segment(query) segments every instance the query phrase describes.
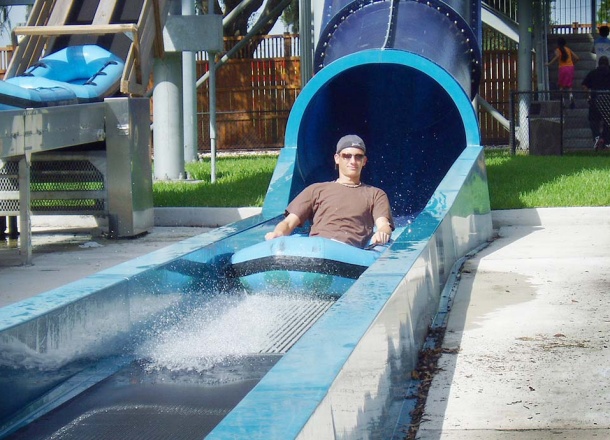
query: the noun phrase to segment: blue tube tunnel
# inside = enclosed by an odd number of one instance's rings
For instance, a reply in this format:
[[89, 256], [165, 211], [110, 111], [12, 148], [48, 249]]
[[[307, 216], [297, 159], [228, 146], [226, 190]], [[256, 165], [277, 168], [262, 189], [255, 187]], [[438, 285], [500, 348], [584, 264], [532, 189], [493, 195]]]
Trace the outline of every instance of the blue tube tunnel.
[[[351, 133], [360, 135], [366, 143], [369, 160], [363, 172], [363, 181], [382, 188], [388, 193], [395, 217], [413, 217], [423, 209], [444, 176], [467, 145], [480, 145], [478, 121], [471, 101], [477, 93], [479, 80], [480, 54], [474, 33], [461, 16], [446, 4], [438, 1], [422, 2], [410, 1], [356, 1], [341, 7], [327, 22], [318, 42], [315, 59], [317, 72], [300, 94], [291, 112], [287, 126], [285, 146], [281, 160], [294, 164], [291, 186], [283, 190], [272, 184], [269, 191], [277, 197], [266, 197], [265, 210], [270, 213], [277, 213], [306, 186], [315, 182], [331, 180], [336, 177], [333, 156], [336, 143], [341, 136]], [[279, 167], [273, 180], [284, 183], [283, 168]]]

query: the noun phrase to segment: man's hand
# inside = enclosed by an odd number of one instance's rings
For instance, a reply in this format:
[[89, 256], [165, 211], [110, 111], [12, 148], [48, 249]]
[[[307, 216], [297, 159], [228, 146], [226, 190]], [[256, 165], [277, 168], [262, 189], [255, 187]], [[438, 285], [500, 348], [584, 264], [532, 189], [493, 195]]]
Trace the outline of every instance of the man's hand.
[[375, 232], [371, 239], [371, 243], [374, 244], [384, 244], [388, 243], [391, 237], [391, 235], [386, 232], [377, 230], [379, 231]]
[[301, 224], [301, 219], [296, 215], [291, 213], [286, 216], [286, 218], [278, 223], [273, 231], [265, 234], [265, 240], [270, 240], [278, 237], [290, 235], [294, 230], [298, 226]]
[[275, 231], [269, 232], [266, 234], [265, 235], [265, 240], [271, 240], [278, 237], [282, 236], [284, 235], [280, 233]]
[[371, 239], [371, 244], [384, 244], [388, 243], [391, 238], [392, 228], [388, 219], [384, 217], [379, 217], [375, 222], [377, 230], [373, 235]]

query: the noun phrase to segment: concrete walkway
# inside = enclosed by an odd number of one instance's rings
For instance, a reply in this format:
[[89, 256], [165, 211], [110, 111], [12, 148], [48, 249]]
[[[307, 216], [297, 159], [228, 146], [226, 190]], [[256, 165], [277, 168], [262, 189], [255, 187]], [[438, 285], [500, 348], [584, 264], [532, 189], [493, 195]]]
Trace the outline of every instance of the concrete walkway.
[[438, 370], [434, 378], [417, 438], [424, 440], [563, 439], [610, 439], [610, 208], [561, 209], [494, 211], [494, 227], [500, 236], [490, 246], [465, 263], [449, 319]]
[[149, 233], [139, 237], [113, 240], [102, 237], [94, 217], [90, 216], [32, 216], [32, 265], [23, 266], [19, 250], [19, 240], [0, 240], [0, 307], [28, 298], [32, 296], [64, 285], [127, 261], [208, 231], [213, 227], [221, 226], [260, 213], [261, 208], [155, 208], [154, 213], [155, 226]]

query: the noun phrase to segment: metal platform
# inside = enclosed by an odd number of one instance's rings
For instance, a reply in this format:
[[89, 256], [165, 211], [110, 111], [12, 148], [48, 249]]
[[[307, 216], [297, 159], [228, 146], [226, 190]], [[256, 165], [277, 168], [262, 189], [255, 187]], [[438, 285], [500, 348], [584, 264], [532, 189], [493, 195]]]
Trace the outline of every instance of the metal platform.
[[5, 111], [0, 119], [0, 216], [19, 216], [20, 222], [22, 263], [31, 263], [31, 229], [29, 216], [33, 214], [94, 215], [100, 218], [100, 229], [111, 238], [136, 236], [148, 231], [153, 225], [152, 174], [150, 157], [149, 100], [145, 98], [108, 98], [104, 102], [17, 111]]

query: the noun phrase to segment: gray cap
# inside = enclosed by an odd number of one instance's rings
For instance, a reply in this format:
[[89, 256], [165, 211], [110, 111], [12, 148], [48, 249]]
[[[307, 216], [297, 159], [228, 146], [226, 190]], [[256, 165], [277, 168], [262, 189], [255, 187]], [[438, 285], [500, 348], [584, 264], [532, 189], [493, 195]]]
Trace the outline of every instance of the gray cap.
[[355, 135], [346, 135], [339, 140], [337, 144], [336, 153], [338, 153], [344, 149], [353, 147], [361, 149], [366, 154], [366, 148], [363, 140], [359, 136]]

